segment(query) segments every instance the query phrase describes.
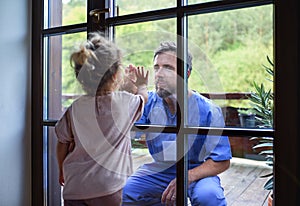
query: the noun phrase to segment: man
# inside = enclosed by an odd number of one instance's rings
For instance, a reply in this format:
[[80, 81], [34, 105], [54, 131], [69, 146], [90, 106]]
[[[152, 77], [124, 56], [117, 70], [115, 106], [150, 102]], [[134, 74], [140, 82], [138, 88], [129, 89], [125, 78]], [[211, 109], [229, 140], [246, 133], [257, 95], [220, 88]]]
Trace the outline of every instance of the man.
[[[154, 160], [154, 162], [142, 165], [128, 180], [123, 191], [123, 205], [137, 205], [141, 206], [150, 205], [174, 205], [176, 198], [176, 134], [162, 133], [146, 133], [146, 137], [148, 149]], [[188, 135], [188, 196], [193, 205], [199, 205], [212, 206], [227, 205], [218, 175], [230, 167], [231, 152], [228, 137], [222, 136]], [[137, 123], [144, 124], [167, 125], [176, 125], [176, 107], [177, 103], [176, 94], [177, 65], [176, 50], [176, 44], [172, 42], [163, 42], [155, 52], [154, 57], [155, 85], [157, 91], [149, 93], [148, 103], [145, 106], [143, 116]], [[189, 89], [188, 94], [188, 126], [213, 126], [224, 127], [224, 121], [221, 110], [208, 99]], [[192, 69], [192, 58], [189, 54], [188, 61], [188, 77]]]

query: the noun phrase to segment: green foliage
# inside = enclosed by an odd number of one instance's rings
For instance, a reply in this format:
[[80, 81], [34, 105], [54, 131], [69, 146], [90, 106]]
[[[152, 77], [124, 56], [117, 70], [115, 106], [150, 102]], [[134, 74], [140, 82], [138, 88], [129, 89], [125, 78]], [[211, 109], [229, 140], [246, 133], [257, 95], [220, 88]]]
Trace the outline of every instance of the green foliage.
[[134, 0], [130, 0], [130, 2], [127, 0], [118, 0], [119, 11], [119, 15], [124, 15], [133, 13], [138, 12], [148, 11], [156, 9], [160, 9], [173, 7], [176, 6], [176, 1], [165, 0], [153, 1], [148, 1]]
[[67, 25], [74, 24], [83, 23], [87, 21], [86, 14], [86, 9], [87, 11], [86, 4], [86, 0], [70, 0], [68, 3], [64, 3], [63, 6], [63, 25]]
[[[260, 66], [261, 66], [259, 62], [263, 62], [264, 53], [269, 49], [265, 48], [261, 43], [252, 42], [246, 45], [239, 46], [234, 49], [231, 49], [227, 51], [221, 51], [216, 54], [213, 58], [216, 63], [214, 65], [216, 68], [220, 77], [220, 80], [225, 91], [230, 92], [244, 92], [252, 90], [252, 83], [254, 79], [257, 81], [262, 81], [266, 78], [263, 72], [261, 72]], [[270, 83], [266, 85], [269, 88], [273, 85]]]
[[260, 126], [264, 128], [271, 128], [273, 124], [273, 94], [271, 90], [266, 91], [263, 83], [259, 86], [254, 81], [254, 85], [256, 92], [252, 92], [250, 100], [251, 100], [251, 105], [256, 115], [256, 119], [260, 122]]
[[[260, 84], [260, 87], [255, 81], [254, 83], [255, 91], [251, 93], [250, 101], [251, 101], [252, 110], [256, 115], [256, 119], [259, 123], [259, 128], [273, 128], [273, 111], [274, 95], [271, 89], [266, 90], [263, 83]], [[260, 142], [252, 148], [255, 150], [258, 150], [260, 155], [266, 156], [266, 164], [273, 167], [274, 158], [273, 149], [273, 145], [274, 137], [254, 137], [250, 139]], [[273, 172], [261, 177], [267, 177], [269, 178], [263, 187], [267, 190], [273, 189]], [[271, 60], [267, 57], [268, 62], [270, 66], [264, 66], [265, 71], [271, 76], [270, 81], [273, 81], [274, 72], [273, 68], [274, 66]]]
[[147, 146], [146, 145], [141, 143], [137, 140], [133, 139], [131, 139], [131, 144], [132, 148], [146, 148]]
[[[74, 71], [70, 64], [70, 57], [71, 53], [75, 51], [83, 40], [86, 39], [86, 32], [82, 32], [80, 33], [63, 35], [62, 38], [62, 94], [82, 94], [83, 92], [80, 84], [76, 80]], [[70, 0], [63, 4], [63, 20], [62, 24], [65, 25], [83, 23], [87, 21], [86, 14], [86, 0]], [[68, 106], [73, 100], [67, 100], [63, 102], [63, 106]]]
[[[273, 49], [273, 19], [272, 14], [273, 10], [272, 5], [247, 8], [209, 14], [195, 15], [188, 16], [188, 35], [189, 47], [193, 55], [193, 69], [191, 77], [189, 79], [189, 87], [200, 92], [249, 92], [253, 87], [252, 81], [261, 82], [265, 79], [265, 74], [259, 69], [266, 53], [272, 53]], [[119, 26], [115, 27], [115, 32], [116, 42], [123, 51], [124, 56], [123, 63], [125, 67], [129, 64], [142, 65], [151, 71], [153, 58], [153, 52], [161, 40], [171, 40], [176, 41], [176, 18], [171, 18], [162, 20]], [[86, 37], [86, 33], [81, 33], [78, 35], [64, 35], [62, 44], [63, 48], [62, 70], [63, 72], [63, 93], [81, 93], [80, 88], [69, 65], [69, 56], [76, 46], [77, 42], [82, 42]], [[175, 6], [176, 2], [167, 0], [157, 1], [149, 1], [137, 0], [128, 2], [123, 0], [117, 1], [120, 9], [120, 15], [150, 10]], [[86, 22], [86, 1], [82, 0], [71, 0], [63, 6], [63, 25]], [[236, 100], [226, 101], [227, 106], [243, 107], [247, 105], [247, 101], [243, 100], [239, 101]], [[272, 82], [266, 82], [263, 87], [267, 91], [272, 88]], [[150, 73], [150, 81], [153, 85], [153, 73]], [[194, 3], [200, 2], [195, 0]], [[152, 84], [149, 88], [153, 88]]]
[[[274, 99], [274, 95], [271, 89], [266, 90], [263, 82], [259, 86], [255, 81], [253, 83], [255, 91], [251, 93], [250, 99], [251, 103], [250, 104], [252, 109], [256, 115], [256, 118], [259, 123], [258, 127], [265, 128], [272, 128], [273, 126], [273, 112], [274, 104], [273, 106]], [[271, 66], [267, 66], [263, 65], [264, 68], [266, 72], [270, 75], [271, 75], [271, 79], [267, 79], [272, 82], [273, 82], [273, 74], [274, 76], [273, 69], [273, 64], [269, 58], [268, 56], [267, 58], [268, 62]]]
[[71, 53], [75, 51], [79, 46], [82, 41], [86, 38], [86, 34], [83, 32], [81, 33], [80, 33], [64, 35], [62, 39], [62, 47], [63, 45], [62, 52], [62, 90], [64, 94], [79, 94], [83, 92], [81, 88], [81, 86], [76, 79], [74, 71], [70, 64], [70, 57]]

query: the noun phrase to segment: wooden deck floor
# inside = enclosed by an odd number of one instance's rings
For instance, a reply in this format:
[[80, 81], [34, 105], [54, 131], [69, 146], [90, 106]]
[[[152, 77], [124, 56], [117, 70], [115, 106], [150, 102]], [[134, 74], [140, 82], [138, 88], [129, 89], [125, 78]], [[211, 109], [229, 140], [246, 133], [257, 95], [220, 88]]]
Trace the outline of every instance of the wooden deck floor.
[[[266, 178], [260, 178], [261, 175], [266, 174], [270, 172], [270, 168], [266, 166], [264, 162], [252, 160], [241, 158], [233, 158], [231, 161], [231, 165], [229, 169], [220, 175], [222, 185], [224, 188], [225, 195], [227, 199], [228, 206], [267, 206], [267, 198], [269, 191], [264, 190], [263, 186], [266, 181]], [[153, 161], [148, 153], [147, 149], [133, 149], [134, 169], [136, 169], [142, 164]]]

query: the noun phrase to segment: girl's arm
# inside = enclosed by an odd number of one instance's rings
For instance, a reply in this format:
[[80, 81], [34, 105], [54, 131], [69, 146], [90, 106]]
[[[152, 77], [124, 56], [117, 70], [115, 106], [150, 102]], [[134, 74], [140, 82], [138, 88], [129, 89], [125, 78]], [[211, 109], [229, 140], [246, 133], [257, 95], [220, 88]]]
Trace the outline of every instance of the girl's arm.
[[63, 143], [62, 143], [58, 141], [57, 144], [56, 152], [58, 164], [59, 170], [59, 181], [60, 185], [64, 185], [63, 168], [63, 162], [65, 159], [69, 151], [69, 144]]

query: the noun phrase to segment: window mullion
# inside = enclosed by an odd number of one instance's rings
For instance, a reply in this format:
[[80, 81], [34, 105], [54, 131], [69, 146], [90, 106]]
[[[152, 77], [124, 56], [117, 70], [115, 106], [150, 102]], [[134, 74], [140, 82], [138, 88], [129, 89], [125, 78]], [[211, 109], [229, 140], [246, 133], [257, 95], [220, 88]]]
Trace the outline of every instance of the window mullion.
[[[186, 41], [187, 37], [186, 36], [187, 32], [186, 31], [186, 19], [183, 13], [178, 8], [177, 13], [177, 59], [177, 127], [180, 131], [175, 135], [177, 135], [176, 142], [177, 159], [176, 170], [176, 190], [177, 196], [176, 201], [176, 205], [187, 205], [187, 144], [187, 135], [183, 131], [186, 124], [185, 120], [187, 112], [186, 111], [186, 104], [187, 90], [185, 82], [186, 77], [185, 72], [184, 61]], [[182, 6], [182, 0], [177, 0], [177, 8]]]
[[98, 31], [105, 32], [105, 18], [106, 14], [105, 13], [101, 13], [99, 14], [99, 18], [100, 22], [99, 23], [94, 21], [93, 16], [90, 16], [89, 13], [91, 10], [98, 9], [102, 10], [105, 9], [106, 4], [107, 0], [105, 1], [89, 0], [87, 6], [87, 31], [90, 32]]

